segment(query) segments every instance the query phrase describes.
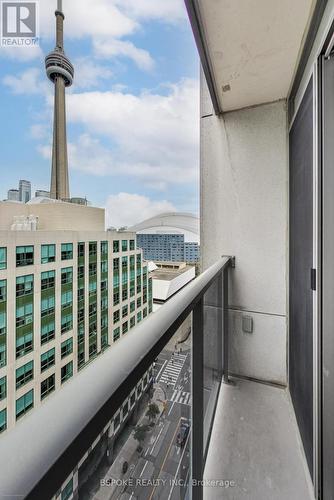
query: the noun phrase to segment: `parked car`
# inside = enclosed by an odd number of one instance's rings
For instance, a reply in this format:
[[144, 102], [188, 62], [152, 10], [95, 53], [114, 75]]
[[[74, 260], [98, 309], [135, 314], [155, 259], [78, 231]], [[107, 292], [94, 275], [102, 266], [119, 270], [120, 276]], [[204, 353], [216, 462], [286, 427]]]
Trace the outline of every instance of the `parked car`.
[[123, 465], [122, 466], [122, 471], [124, 475], [127, 471], [128, 469], [128, 467], [129, 465], [127, 461], [124, 461]]
[[181, 418], [180, 427], [179, 434], [178, 432], [177, 439], [177, 445], [180, 445], [178, 446], [183, 447], [185, 444], [187, 440], [188, 435], [190, 431], [190, 424], [189, 420], [185, 419], [186, 418]]

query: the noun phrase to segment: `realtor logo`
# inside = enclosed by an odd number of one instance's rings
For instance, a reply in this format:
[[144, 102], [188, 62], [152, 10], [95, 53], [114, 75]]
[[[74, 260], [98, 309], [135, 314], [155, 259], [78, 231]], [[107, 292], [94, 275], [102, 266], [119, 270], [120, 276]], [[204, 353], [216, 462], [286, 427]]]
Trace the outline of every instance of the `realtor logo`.
[[38, 44], [38, 27], [39, 23], [38, 14], [38, 2], [34, 1], [33, 2], [19, 1], [14, 2], [10, 1], [1, 1], [1, 46], [30, 46]]

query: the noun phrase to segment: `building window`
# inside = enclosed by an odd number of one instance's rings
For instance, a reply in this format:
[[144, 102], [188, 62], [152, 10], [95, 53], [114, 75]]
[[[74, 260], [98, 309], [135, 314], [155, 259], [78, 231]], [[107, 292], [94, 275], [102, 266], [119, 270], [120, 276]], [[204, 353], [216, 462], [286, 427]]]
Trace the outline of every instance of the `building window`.
[[123, 285], [122, 292], [122, 301], [124, 301], [128, 299], [128, 290], [127, 286], [124, 287]]
[[0, 312], [0, 336], [5, 335], [6, 333], [6, 312], [2, 311], [4, 312]]
[[146, 318], [147, 316], [147, 308], [144, 308], [143, 311], [143, 317]]
[[135, 240], [131, 239], [133, 240], [130, 240], [130, 251], [136, 250], [135, 249]]
[[61, 283], [62, 285], [67, 284], [71, 284], [73, 280], [73, 268], [71, 267], [67, 267], [69, 268], [63, 268], [61, 271]]
[[41, 299], [41, 316], [42, 318], [51, 315], [49, 314], [54, 314], [55, 310], [55, 298], [53, 295]]
[[[6, 344], [1, 344], [0, 347], [0, 368], [6, 365]], [[0, 318], [1, 320], [1, 316], [0, 314]]]
[[78, 257], [81, 258], [85, 256], [85, 244], [84, 242], [80, 242], [79, 244], [78, 242]]
[[107, 309], [108, 307], [108, 297], [102, 297], [101, 300], [101, 311], [103, 311]]
[[6, 430], [7, 426], [7, 413], [5, 408], [4, 410], [0, 411], [0, 433], [1, 433]]
[[113, 303], [114, 305], [115, 306], [119, 304], [120, 300], [119, 288], [115, 288], [114, 291]]
[[120, 311], [118, 310], [114, 312], [113, 315], [113, 319], [114, 323], [117, 323], [120, 319]]
[[47, 343], [55, 338], [55, 324], [54, 320], [50, 322], [41, 326], [41, 345], [43, 345]]
[[136, 322], [135, 316], [134, 316], [130, 318], [130, 328], [133, 328], [135, 326], [135, 322]]
[[123, 305], [122, 312], [122, 318], [125, 318], [128, 314], [128, 307], [126, 304], [124, 307]]
[[141, 298], [140, 296], [137, 300], [137, 308], [141, 307], [141, 302], [142, 304]]
[[73, 339], [71, 338], [61, 344], [61, 359], [62, 359], [69, 355], [73, 352]]
[[128, 324], [127, 320], [124, 324], [123, 322], [122, 329], [122, 334], [126, 334], [128, 331]]
[[119, 273], [119, 265], [120, 259], [118, 258], [114, 258], [113, 261], [113, 269], [114, 273]]
[[69, 260], [73, 259], [73, 244], [71, 243], [64, 243], [62, 244], [61, 245], [61, 260]]
[[41, 383], [41, 400], [45, 399], [47, 396], [55, 390], [55, 374], [52, 375], [43, 381]]
[[30, 332], [26, 334], [16, 338], [16, 358], [22, 357], [33, 350], [33, 347], [32, 332]]
[[33, 390], [30, 390], [29, 392], [24, 395], [16, 401], [16, 419], [18, 419], [24, 415], [32, 408], [34, 403], [33, 401], [34, 399]]
[[97, 266], [96, 262], [92, 262], [94, 263], [89, 263], [89, 276], [95, 276], [97, 273]]
[[55, 348], [54, 348], [50, 350], [41, 355], [41, 372], [43, 372], [55, 364]]
[[72, 314], [68, 314], [61, 317], [61, 332], [62, 334], [72, 329]]
[[79, 266], [78, 269], [78, 279], [82, 279], [84, 278], [85, 270], [84, 266], [82, 265], [83, 266]]
[[66, 291], [61, 294], [61, 308], [64, 309], [65, 309], [71, 306], [73, 301], [73, 295], [72, 290], [68, 290], [70, 291]]
[[120, 327], [119, 327], [115, 329], [114, 328], [113, 335], [113, 341], [116, 342], [120, 337]]
[[113, 252], [115, 253], [119, 253], [120, 245], [118, 240], [114, 240], [116, 241], [113, 241]]
[[33, 303], [29, 303], [16, 308], [16, 326], [17, 328], [28, 325], [28, 324], [32, 323], [33, 319]]
[[1, 247], [0, 250], [0, 270], [6, 269], [7, 267], [7, 248], [5, 247]]
[[71, 362], [61, 368], [61, 383], [63, 383], [67, 380], [73, 376], [73, 362]]
[[135, 310], [135, 301], [132, 301], [130, 304], [130, 313], [134, 312]]
[[108, 316], [105, 314], [101, 316], [101, 329], [107, 328], [108, 326]]
[[55, 262], [56, 258], [56, 248], [55, 244], [51, 244], [49, 245], [42, 245], [41, 248], [41, 263], [43, 264]]
[[106, 241], [102, 241], [101, 244], [101, 254], [105, 256], [106, 258], [108, 254], [108, 242]]
[[97, 242], [90, 242], [89, 245], [89, 256], [91, 257], [95, 257], [97, 254]]
[[139, 323], [142, 319], [142, 312], [140, 312], [142, 311], [138, 312], [137, 317], [137, 322]]
[[95, 295], [97, 292], [97, 282], [95, 281], [89, 283], [89, 296]]
[[122, 252], [124, 252], [128, 251], [128, 240], [122, 240]]
[[73, 493], [73, 477], [66, 485], [64, 489], [61, 494], [61, 500], [68, 500], [71, 496]]
[[106, 261], [102, 261], [101, 264], [101, 273], [107, 273], [108, 271], [108, 262]]
[[16, 280], [16, 297], [20, 297], [26, 295], [32, 294], [33, 293], [34, 285], [34, 276], [32, 275], [28, 275], [26, 276], [17, 277]]
[[0, 401], [1, 401], [6, 398], [7, 394], [7, 381], [6, 377], [2, 377], [1, 379], [0, 377]]
[[33, 265], [34, 261], [34, 247], [32, 246], [19, 246], [17, 247], [16, 248], [16, 266], [18, 267], [30, 265]]
[[5, 302], [7, 297], [7, 281], [5, 280], [0, 280], [0, 303], [3, 302]]
[[21, 367], [16, 370], [16, 389], [18, 389], [33, 379], [34, 374], [33, 365], [33, 361], [30, 362]]
[[55, 286], [55, 271], [49, 271], [41, 273], [41, 290], [45, 290], [56, 287]]

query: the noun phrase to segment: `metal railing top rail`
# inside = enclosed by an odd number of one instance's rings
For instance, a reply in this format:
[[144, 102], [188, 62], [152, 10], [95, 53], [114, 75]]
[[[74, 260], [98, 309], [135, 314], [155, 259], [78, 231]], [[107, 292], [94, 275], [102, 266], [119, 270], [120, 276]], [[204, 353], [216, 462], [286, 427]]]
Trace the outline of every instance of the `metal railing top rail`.
[[0, 498], [7, 496], [19, 498], [46, 498], [55, 494], [60, 487], [59, 478], [61, 474], [64, 481], [79, 462], [89, 447], [108, 422], [107, 415], [111, 418], [118, 409], [136, 383], [151, 365], [154, 360], [210, 286], [221, 273], [232, 264], [232, 257], [223, 257], [172, 298], [162, 307], [130, 331], [110, 349], [86, 367], [57, 392], [51, 395], [38, 409], [34, 410], [15, 426], [0, 438]]

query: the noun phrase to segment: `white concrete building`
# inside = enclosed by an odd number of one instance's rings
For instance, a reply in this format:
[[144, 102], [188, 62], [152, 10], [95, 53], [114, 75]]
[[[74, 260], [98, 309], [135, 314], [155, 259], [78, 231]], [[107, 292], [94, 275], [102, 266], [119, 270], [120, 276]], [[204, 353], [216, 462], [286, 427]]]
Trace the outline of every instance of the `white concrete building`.
[[2, 202], [0, 206], [0, 432], [13, 427], [30, 409], [39, 407], [44, 399], [60, 389], [62, 385], [89, 362], [118, 340], [152, 311], [151, 281], [140, 251], [136, 249], [135, 234], [104, 231], [104, 210], [65, 203], [16, 204]]
[[164, 303], [177, 293], [195, 278], [196, 271], [195, 266], [188, 265], [184, 262], [158, 262], [154, 263], [148, 262], [149, 275], [152, 280], [153, 310], [156, 310]]

